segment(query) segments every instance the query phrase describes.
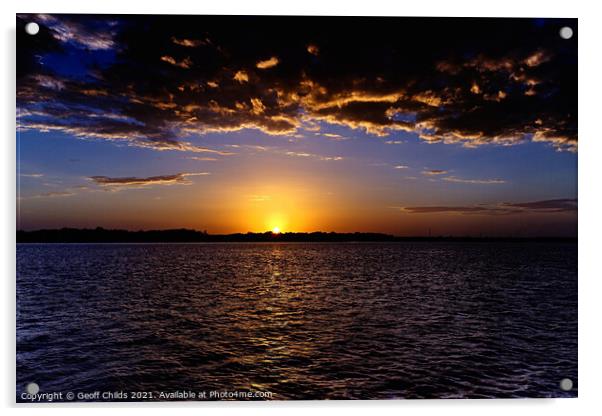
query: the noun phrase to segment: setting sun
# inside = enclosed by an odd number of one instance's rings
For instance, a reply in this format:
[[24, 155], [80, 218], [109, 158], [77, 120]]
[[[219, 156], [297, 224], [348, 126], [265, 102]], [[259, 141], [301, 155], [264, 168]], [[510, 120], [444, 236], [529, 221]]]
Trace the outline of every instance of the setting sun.
[[273, 233], [275, 234], [279, 234], [280, 232], [280, 228], [278, 227], [274, 227], [272, 230]]

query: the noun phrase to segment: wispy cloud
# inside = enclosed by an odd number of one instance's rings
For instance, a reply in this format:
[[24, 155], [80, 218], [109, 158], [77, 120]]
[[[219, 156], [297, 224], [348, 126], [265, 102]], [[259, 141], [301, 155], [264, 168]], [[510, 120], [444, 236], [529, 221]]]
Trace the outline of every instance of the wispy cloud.
[[[45, 120], [20, 120], [18, 126], [19, 131], [37, 130], [43, 132], [52, 132], [57, 131], [80, 138], [93, 139], [100, 139], [124, 144], [129, 146], [152, 149], [160, 151], [178, 151], [196, 153], [210, 153], [224, 156], [233, 155], [234, 153], [195, 145], [189, 142], [170, 139], [160, 135], [156, 136], [146, 134], [139, 126], [108, 116], [100, 116], [88, 119], [76, 119], [69, 122], [64, 120], [48, 121], [48, 114], [44, 114]], [[69, 111], [65, 109], [65, 116], [70, 116]]]
[[103, 26], [95, 29], [73, 18], [64, 15], [59, 18], [55, 16], [46, 14], [38, 14], [35, 19], [49, 27], [53, 36], [58, 40], [65, 43], [72, 43], [80, 47], [95, 50], [105, 50], [113, 48], [115, 44], [113, 38], [115, 33], [112, 29], [113, 21], [99, 19], [92, 23]]
[[219, 159], [211, 157], [204, 157], [193, 156], [186, 158], [190, 160], [203, 161], [215, 161], [219, 160]]
[[249, 196], [249, 201], [252, 202], [263, 202], [271, 200], [271, 196], [269, 195], [253, 195]]
[[55, 191], [51, 192], [48, 192], [36, 194], [28, 196], [23, 196], [19, 198], [21, 199], [31, 199], [46, 198], [50, 198], [67, 197], [75, 195], [75, 193], [70, 191]]
[[305, 151], [295, 150], [287, 150], [286, 148], [275, 146], [267, 146], [244, 144], [225, 144], [224, 146], [232, 148], [250, 151], [250, 155], [256, 152], [264, 153], [265, 152], [276, 155], [280, 155], [325, 161], [341, 161], [345, 157], [336, 155], [332, 156], [313, 153]]
[[554, 199], [550, 200], [544, 200], [532, 202], [520, 203], [510, 203], [506, 202], [494, 205], [479, 205], [457, 206], [410, 206], [401, 208], [402, 211], [413, 214], [427, 214], [440, 213], [470, 215], [509, 215], [525, 213], [549, 213], [572, 212], [577, 211], [577, 199]]
[[348, 137], [342, 136], [343, 135], [332, 133], [318, 132], [314, 134], [324, 137], [325, 137], [330, 140], [337, 141], [344, 141], [349, 139]]
[[302, 157], [310, 157], [314, 156], [313, 154], [305, 152], [299, 152], [291, 151], [287, 151], [285, 154], [289, 156]]
[[443, 175], [448, 173], [448, 171], [447, 170], [437, 169], [428, 169], [421, 172], [425, 175], [432, 176]]
[[40, 173], [21, 173], [20, 176], [24, 177], [35, 178], [39, 178], [44, 177], [44, 174]]
[[411, 213], [460, 213], [464, 214], [481, 213], [491, 213], [490, 209], [486, 207], [478, 206], [416, 206], [414, 207], [403, 207], [402, 210]]
[[474, 184], [503, 184], [507, 181], [500, 179], [471, 179], [461, 178], [453, 176], [449, 176], [441, 178], [442, 181], [457, 183]]
[[325, 161], [340, 161], [344, 159], [342, 156], [327, 156], [310, 153], [306, 152], [286, 151], [284, 154], [288, 156], [307, 158], [311, 158], [320, 160]]
[[139, 178], [141, 177], [118, 177], [96, 176], [89, 177], [89, 179], [98, 185], [104, 187], [140, 187], [158, 185], [174, 185], [172, 184], [188, 185], [192, 183], [187, 177], [209, 175], [209, 172], [194, 172], [192, 173], [179, 173], [171, 175], [165, 175]]
[[552, 200], [544, 200], [532, 202], [520, 203], [504, 203], [503, 206], [512, 208], [516, 208], [526, 210], [545, 212], [554, 212], [577, 211], [577, 199], [554, 199]]
[[257, 151], [261, 152], [273, 150], [275, 149], [274, 147], [258, 145], [254, 145], [242, 144], [243, 145], [237, 144], [230, 144], [225, 146], [235, 148], [241, 148], [249, 150]]

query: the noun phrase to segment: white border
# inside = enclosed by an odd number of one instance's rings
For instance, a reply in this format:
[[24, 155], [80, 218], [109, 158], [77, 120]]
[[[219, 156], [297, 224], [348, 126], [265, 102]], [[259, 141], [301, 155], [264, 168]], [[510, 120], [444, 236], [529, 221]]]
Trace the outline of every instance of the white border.
[[[295, 3], [273, 0], [234, 1], [222, 0], [206, 3], [198, 0], [127, 2], [120, 0], [105, 0], [101, 2], [84, 2], [76, 0], [25, 0], [15, 5], [2, 2], [0, 17], [3, 29], [0, 113], [5, 134], [2, 140], [2, 231], [0, 254], [4, 273], [1, 277], [3, 288], [1, 341], [2, 377], [0, 384], [1, 405], [11, 414], [16, 411], [29, 414], [39, 409], [45, 414], [102, 413], [128, 414], [140, 411], [154, 416], [175, 410], [193, 414], [219, 413], [280, 414], [304, 415], [308, 412], [319, 414], [343, 412], [353, 415], [376, 411], [380, 414], [395, 414], [406, 413], [465, 415], [476, 414], [501, 415], [539, 412], [551, 415], [588, 414], [601, 407], [597, 397], [600, 393], [602, 374], [599, 357], [602, 351], [599, 319], [602, 291], [599, 257], [601, 229], [600, 222], [600, 173], [597, 158], [602, 156], [602, 140], [599, 123], [601, 68], [600, 48], [602, 17], [594, 2], [556, 1], [528, 2], [524, 0], [507, 0], [495, 2], [460, 0], [448, 1], [423, 0], [410, 2], [377, 0], [359, 2], [343, 1], [305, 0]], [[515, 400], [453, 400], [330, 402], [225, 403], [93, 404], [14, 406], [15, 376], [15, 188], [16, 179], [15, 154], [15, 16], [16, 12], [182, 14], [378, 15], [420, 16], [579, 17], [579, 323], [579, 398], [546, 400], [519, 399]]]

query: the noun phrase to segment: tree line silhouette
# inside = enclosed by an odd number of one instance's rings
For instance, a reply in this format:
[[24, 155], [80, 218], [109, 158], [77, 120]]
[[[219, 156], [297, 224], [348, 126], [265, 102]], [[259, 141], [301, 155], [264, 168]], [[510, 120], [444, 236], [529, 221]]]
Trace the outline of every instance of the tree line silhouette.
[[390, 234], [357, 232], [349, 233], [325, 232], [289, 232], [276, 234], [272, 232], [256, 233], [212, 234], [202, 231], [188, 229], [144, 230], [134, 231], [119, 229], [107, 229], [99, 227], [92, 229], [78, 229], [74, 228], [46, 229], [31, 231], [17, 230], [16, 243], [137, 243], [202, 242], [368, 242], [423, 241], [563, 241], [571, 242], [577, 238], [563, 237], [486, 237], [456, 236], [431, 236], [427, 237], [419, 236], [409, 237], [395, 236]]

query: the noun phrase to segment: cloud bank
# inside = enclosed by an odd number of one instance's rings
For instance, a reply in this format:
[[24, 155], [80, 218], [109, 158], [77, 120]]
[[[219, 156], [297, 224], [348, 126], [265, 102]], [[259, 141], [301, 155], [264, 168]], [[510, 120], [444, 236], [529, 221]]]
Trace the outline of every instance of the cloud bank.
[[[508, 146], [530, 141], [546, 143], [559, 150], [577, 151], [577, 39], [565, 40], [558, 37], [558, 28], [567, 25], [577, 28], [576, 20], [544, 19], [494, 19], [199, 16], [130, 16], [22, 15], [18, 17], [17, 96], [20, 129], [60, 131], [84, 138], [105, 139], [158, 150], [211, 152], [215, 150], [195, 146], [189, 139], [197, 134], [255, 129], [271, 135], [289, 135], [320, 122], [362, 130], [372, 135], [394, 137], [398, 131], [412, 132], [427, 143], [444, 143], [475, 147], [491, 144]], [[52, 65], [48, 56], [64, 56], [86, 52], [86, 66], [78, 72], [65, 71]], [[26, 21], [36, 21], [42, 29], [35, 37], [23, 34]]]

